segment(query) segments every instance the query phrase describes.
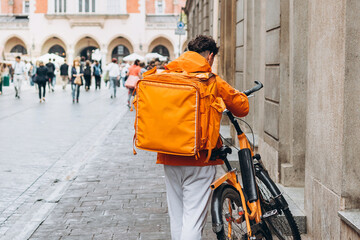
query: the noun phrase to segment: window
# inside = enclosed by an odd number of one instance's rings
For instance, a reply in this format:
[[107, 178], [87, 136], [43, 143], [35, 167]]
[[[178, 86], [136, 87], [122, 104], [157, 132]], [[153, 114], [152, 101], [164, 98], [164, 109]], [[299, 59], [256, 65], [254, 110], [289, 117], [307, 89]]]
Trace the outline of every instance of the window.
[[29, 14], [30, 10], [30, 2], [28, 0], [24, 0], [26, 1], [23, 1], [23, 13], [25, 14]]
[[168, 49], [165, 46], [161, 45], [157, 45], [152, 51], [152, 53], [157, 53], [163, 56], [170, 57]]
[[165, 5], [164, 0], [156, 0], [155, 3], [155, 13], [158, 14], [164, 14], [165, 12]]
[[92, 60], [92, 55], [95, 51], [98, 48], [91, 46], [84, 48], [80, 53], [80, 57], [83, 58], [83, 57], [87, 60]]
[[122, 60], [122, 58], [130, 54], [129, 50], [128, 49], [128, 48], [123, 45], [119, 45], [115, 47], [112, 52], [112, 58], [116, 58], [118, 61]]
[[114, 14], [121, 14], [126, 13], [126, 0], [107, 0], [107, 13]]
[[95, 10], [96, 4], [96, 0], [78, 0], [79, 5], [78, 6], [79, 13], [83, 13], [96, 12], [96, 8]]
[[66, 4], [67, 0], [52, 0], [52, 1], [54, 8], [54, 13], [65, 13], [66, 11]]
[[27, 51], [25, 47], [21, 45], [17, 44], [19, 45], [14, 46], [11, 50], [10, 52], [12, 53], [16, 53], [27, 54]]
[[55, 44], [57, 45], [52, 46], [49, 50], [48, 53], [52, 53], [62, 57], [66, 57], [66, 53], [64, 49], [64, 48], [59, 45]]

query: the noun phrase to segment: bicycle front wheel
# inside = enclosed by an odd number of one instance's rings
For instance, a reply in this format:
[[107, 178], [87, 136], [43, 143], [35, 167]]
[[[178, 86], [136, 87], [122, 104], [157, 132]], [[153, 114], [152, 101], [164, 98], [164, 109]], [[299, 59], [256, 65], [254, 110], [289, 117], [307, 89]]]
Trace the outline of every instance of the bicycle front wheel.
[[284, 197], [282, 195], [275, 184], [264, 170], [256, 171], [256, 179], [260, 195], [261, 205], [264, 212], [270, 211], [275, 209], [278, 211], [278, 215], [265, 219], [265, 221], [274, 235], [281, 240], [301, 240], [300, 234], [297, 225]]
[[247, 239], [247, 232], [246, 223], [243, 216], [243, 209], [239, 192], [232, 187], [228, 186], [229, 187], [224, 187], [221, 196], [221, 201], [217, 209], [218, 213], [221, 213], [223, 226], [220, 231], [216, 233], [218, 240], [230, 240], [228, 239], [236, 240]]

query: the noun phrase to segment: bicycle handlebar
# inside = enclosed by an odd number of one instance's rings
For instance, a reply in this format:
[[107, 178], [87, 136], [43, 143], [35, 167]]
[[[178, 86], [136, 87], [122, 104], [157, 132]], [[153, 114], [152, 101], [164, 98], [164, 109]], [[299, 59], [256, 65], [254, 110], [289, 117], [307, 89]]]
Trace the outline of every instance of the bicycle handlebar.
[[[224, 112], [225, 112], [234, 126], [237, 133], [239, 135], [243, 133], [238, 123], [233, 115], [230, 111], [226, 109]], [[261, 82], [257, 81], [255, 81], [256, 86], [255, 86], [252, 88], [243, 92], [244, 94], [248, 96], [254, 92], [259, 91], [263, 86], [263, 84]]]
[[256, 86], [250, 89], [243, 92], [244, 94], [248, 96], [254, 92], [258, 91], [259, 90], [263, 87], [263, 84], [261, 82], [257, 81], [255, 81]]

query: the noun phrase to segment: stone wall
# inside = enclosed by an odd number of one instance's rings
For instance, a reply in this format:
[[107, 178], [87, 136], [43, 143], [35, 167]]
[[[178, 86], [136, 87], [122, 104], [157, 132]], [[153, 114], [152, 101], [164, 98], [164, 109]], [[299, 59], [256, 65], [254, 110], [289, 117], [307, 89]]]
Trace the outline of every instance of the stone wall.
[[[331, 0], [327, 1], [295, 0], [272, 0], [260, 1], [246, 0], [214, 1], [208, 10], [201, 9], [201, 1], [186, 1], [191, 13], [203, 12], [203, 15], [218, 17], [219, 34], [214, 34], [215, 21], [210, 22], [210, 32], [220, 45], [218, 73], [237, 89], [242, 90], [252, 87], [254, 79], [264, 83], [264, 89], [250, 99], [250, 113], [245, 119], [252, 127], [258, 139], [258, 149], [273, 178], [284, 185], [301, 187], [305, 187], [305, 206], [309, 236], [313, 239], [349, 239], [358, 239], [358, 234], [338, 217], [337, 210], [360, 209], [360, 177], [358, 156], [360, 156], [360, 85], [358, 79], [360, 75], [360, 14], [360, 0]], [[199, 27], [199, 18], [189, 17], [189, 33], [206, 34], [205, 29]], [[214, 4], [219, 4], [218, 15], [210, 12]]]
[[324, 239], [328, 238], [339, 239], [345, 239], [340, 229], [344, 229], [344, 225], [336, 214], [339, 210], [355, 208], [360, 208], [360, 192], [359, 183], [360, 175], [358, 170], [360, 166], [358, 159], [360, 152], [359, 142], [360, 132], [359, 120], [360, 116], [359, 106], [360, 102], [359, 94], [360, 90], [358, 78], [360, 71], [360, 62], [359, 58], [360, 50], [359, 40], [360, 34], [359, 17], [360, 5], [359, 1], [346, 0], [338, 1], [333, 0], [329, 1], [309, 1], [309, 49], [308, 64], [309, 68], [308, 79], [307, 123], [306, 166], [305, 208], [308, 218], [308, 226], [314, 239]]

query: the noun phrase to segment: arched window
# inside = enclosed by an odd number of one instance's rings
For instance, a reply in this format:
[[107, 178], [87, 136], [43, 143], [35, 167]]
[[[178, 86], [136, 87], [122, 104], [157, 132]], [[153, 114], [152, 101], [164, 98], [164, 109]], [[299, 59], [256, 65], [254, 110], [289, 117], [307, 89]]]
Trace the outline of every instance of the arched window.
[[11, 52], [12, 53], [16, 53], [27, 54], [27, 51], [25, 47], [19, 44], [15, 46], [11, 49], [10, 53]]
[[123, 45], [119, 45], [115, 47], [112, 52], [112, 58], [116, 58], [119, 61], [124, 57], [130, 54], [129, 50], [128, 49], [128, 48]]
[[162, 45], [157, 45], [152, 51], [153, 53], [157, 53], [163, 56], [170, 57], [168, 49], [166, 47]]
[[92, 60], [92, 56], [93, 52], [98, 48], [94, 47], [90, 46], [91, 47], [87, 47], [83, 49], [80, 53], [80, 57], [85, 57], [86, 60]]
[[48, 53], [52, 53], [62, 57], [66, 57], [66, 53], [63, 47], [59, 45], [55, 44], [57, 45], [52, 46], [49, 50]]

